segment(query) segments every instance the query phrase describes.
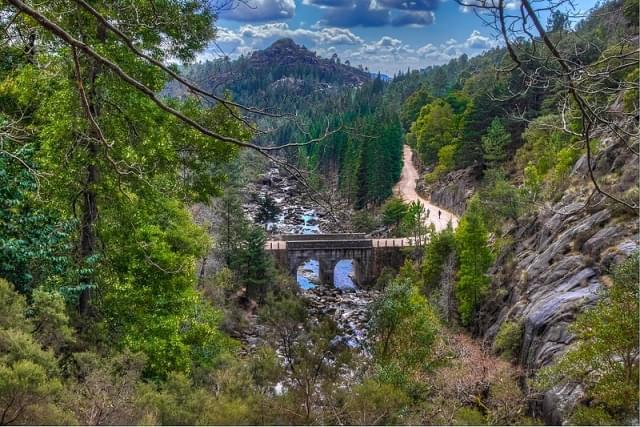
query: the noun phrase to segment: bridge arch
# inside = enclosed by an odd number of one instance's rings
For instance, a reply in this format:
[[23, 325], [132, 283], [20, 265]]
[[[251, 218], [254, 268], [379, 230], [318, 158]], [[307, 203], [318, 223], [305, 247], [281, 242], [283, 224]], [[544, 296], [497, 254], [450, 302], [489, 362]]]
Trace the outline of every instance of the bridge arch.
[[308, 258], [295, 267], [295, 273], [296, 283], [303, 289], [311, 289], [315, 287], [320, 281], [320, 271], [319, 260], [315, 258]]
[[366, 286], [374, 281], [380, 270], [385, 266], [399, 268], [403, 263], [405, 254], [402, 250], [403, 247], [412, 246], [409, 239], [380, 239], [376, 240], [367, 238], [362, 234], [335, 234], [321, 235], [284, 235], [275, 240], [266, 242], [265, 249], [273, 254], [276, 261], [285, 271], [289, 271], [292, 277], [297, 278], [298, 267], [311, 258], [318, 261], [320, 283], [333, 286], [336, 264], [342, 260], [353, 260], [355, 281], [358, 286]]
[[358, 274], [358, 270], [360, 269], [360, 264], [357, 260], [351, 259], [341, 259], [336, 262], [334, 269], [334, 281], [333, 285], [337, 288], [342, 289], [354, 289], [360, 286]]

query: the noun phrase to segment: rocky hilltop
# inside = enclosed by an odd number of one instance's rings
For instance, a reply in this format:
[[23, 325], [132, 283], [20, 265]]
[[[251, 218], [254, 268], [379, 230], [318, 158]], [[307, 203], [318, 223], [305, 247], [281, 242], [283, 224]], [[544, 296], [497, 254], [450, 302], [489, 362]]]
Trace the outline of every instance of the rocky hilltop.
[[336, 59], [329, 59], [320, 57], [314, 52], [309, 50], [305, 47], [297, 44], [291, 39], [286, 38], [276, 41], [266, 49], [253, 52], [248, 58], [247, 66], [255, 71], [262, 70], [267, 70], [275, 76], [282, 74], [275, 82], [287, 77], [291, 78], [300, 77], [307, 72], [317, 77], [320, 83], [334, 83], [355, 86], [371, 80], [370, 74], [362, 70], [341, 63]]

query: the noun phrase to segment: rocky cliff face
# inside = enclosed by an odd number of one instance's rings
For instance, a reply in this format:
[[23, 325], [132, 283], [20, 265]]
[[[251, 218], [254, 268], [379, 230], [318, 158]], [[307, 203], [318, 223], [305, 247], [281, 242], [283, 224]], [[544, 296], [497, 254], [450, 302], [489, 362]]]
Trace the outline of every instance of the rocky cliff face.
[[473, 195], [475, 189], [479, 182], [479, 173], [477, 168], [470, 167], [463, 169], [457, 170], [450, 172], [437, 182], [431, 185], [427, 186], [421, 180], [417, 190], [427, 198], [434, 204], [442, 207], [458, 215], [462, 215], [466, 207], [467, 200]]
[[[593, 186], [587, 178], [588, 168], [584, 157], [576, 163], [570, 178], [570, 185], [561, 199], [552, 205], [547, 205], [507, 232], [512, 243], [503, 250], [490, 273], [492, 277], [492, 297], [483, 307], [475, 332], [490, 344], [505, 322], [517, 322], [523, 329], [520, 349], [520, 361], [526, 371], [531, 373], [548, 364], [567, 350], [574, 338], [568, 328], [577, 314], [597, 301], [601, 289], [607, 285], [611, 267], [621, 261], [638, 248], [638, 222], [634, 212], [628, 212], [599, 193], [592, 193]], [[595, 159], [594, 170], [598, 179], [608, 190], [624, 197], [637, 194], [638, 170], [638, 157], [631, 153], [624, 142], [603, 138], [603, 147]], [[547, 421], [555, 424], [562, 422], [582, 393], [579, 385], [548, 392], [541, 406]]]

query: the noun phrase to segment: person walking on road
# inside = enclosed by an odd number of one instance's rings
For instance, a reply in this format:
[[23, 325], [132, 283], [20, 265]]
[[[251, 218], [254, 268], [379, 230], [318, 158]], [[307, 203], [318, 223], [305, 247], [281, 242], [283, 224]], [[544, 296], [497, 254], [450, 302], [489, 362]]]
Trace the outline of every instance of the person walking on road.
[[431, 210], [427, 209], [426, 214], [426, 218], [428, 219], [430, 215], [430, 211]]
[[442, 218], [441, 217], [441, 212], [442, 211], [438, 210], [438, 219]]

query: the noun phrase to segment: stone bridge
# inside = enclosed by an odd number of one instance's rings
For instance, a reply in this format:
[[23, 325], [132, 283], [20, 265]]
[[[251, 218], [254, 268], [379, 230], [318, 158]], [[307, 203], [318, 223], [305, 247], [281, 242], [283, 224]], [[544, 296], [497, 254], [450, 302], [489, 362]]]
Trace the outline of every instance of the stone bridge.
[[277, 240], [270, 240], [266, 242], [265, 249], [273, 255], [278, 265], [296, 278], [298, 267], [310, 260], [317, 260], [319, 264], [319, 278], [322, 284], [333, 284], [335, 265], [342, 260], [352, 260], [354, 265], [355, 281], [359, 286], [366, 286], [372, 284], [379, 275], [384, 267], [399, 268], [404, 261], [406, 252], [401, 249], [413, 246], [411, 239], [402, 238], [392, 239], [371, 239], [360, 233], [351, 233], [347, 234], [319, 234], [297, 235], [280, 235]]

